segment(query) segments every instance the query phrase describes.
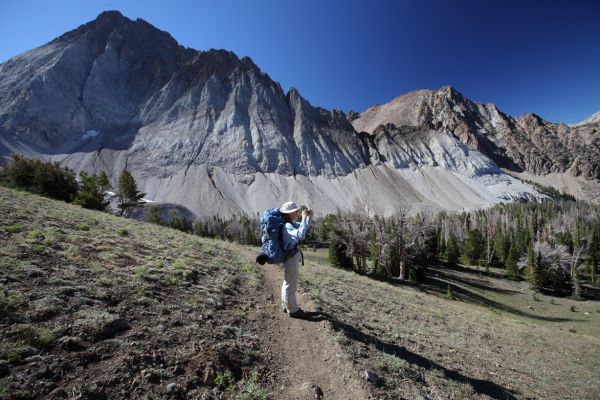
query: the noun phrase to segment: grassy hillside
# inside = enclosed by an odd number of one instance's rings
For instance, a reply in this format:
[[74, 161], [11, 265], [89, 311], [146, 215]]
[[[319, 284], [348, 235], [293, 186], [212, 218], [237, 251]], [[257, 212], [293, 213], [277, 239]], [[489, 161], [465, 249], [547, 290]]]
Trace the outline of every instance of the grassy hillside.
[[112, 399], [119, 398], [198, 398], [203, 394], [218, 396], [228, 387], [230, 397], [237, 393], [244, 398], [259, 398], [262, 393], [257, 385], [261, 365], [258, 335], [262, 324], [252, 299], [260, 278], [252, 265], [246, 265], [222, 243], [205, 240], [173, 230], [83, 209], [79, 207], [0, 187], [0, 398]]
[[[293, 332], [287, 319], [273, 319], [273, 309], [279, 313], [277, 291], [273, 297], [259, 274], [277, 270], [257, 269], [247, 262], [257, 249], [200, 238], [171, 229], [124, 219], [0, 187], [0, 398], [90, 399], [143, 398], [267, 399], [265, 388], [281, 387], [282, 365], [271, 365], [267, 342], [283, 332]], [[437, 266], [422, 286], [384, 282], [327, 266], [326, 252], [307, 251], [299, 282], [308, 290], [323, 315], [314, 321], [297, 321], [300, 335], [308, 337], [321, 327], [316, 320], [331, 324], [343, 352], [332, 348], [338, 357], [326, 379], [348, 379], [339, 375], [341, 358], [351, 362], [358, 378], [368, 369], [378, 375], [379, 383], [370, 385], [375, 399], [600, 399], [600, 302], [552, 298], [530, 292], [528, 284], [486, 277], [474, 269]], [[452, 287], [452, 300], [447, 295], [448, 287]], [[302, 381], [304, 376], [285, 377]]]
[[[583, 302], [533, 295], [526, 284], [484, 277], [472, 269], [451, 270], [443, 267], [436, 269], [426, 283], [418, 287], [376, 281], [353, 273], [327, 267], [326, 253], [306, 251], [306, 264], [301, 271], [301, 283], [305, 285], [338, 331], [338, 340], [345, 345], [347, 356], [355, 362], [357, 370], [372, 369], [382, 380], [374, 389], [378, 399], [462, 399], [479, 398], [593, 399], [600, 399], [600, 302], [587, 300]], [[452, 285], [453, 301], [447, 298], [447, 286]]]

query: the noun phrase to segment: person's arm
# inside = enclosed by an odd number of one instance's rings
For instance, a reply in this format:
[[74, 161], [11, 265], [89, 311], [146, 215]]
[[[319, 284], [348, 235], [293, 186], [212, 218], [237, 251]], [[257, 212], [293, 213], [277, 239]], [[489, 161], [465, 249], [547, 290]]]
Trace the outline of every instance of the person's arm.
[[299, 241], [305, 238], [306, 233], [310, 226], [311, 219], [310, 215], [305, 215], [303, 211], [303, 216], [302, 220], [300, 224], [294, 223], [286, 223], [283, 241], [284, 243], [284, 250], [289, 250], [298, 245]]
[[311, 219], [311, 215], [303, 211], [301, 223], [297, 229], [297, 234], [296, 236], [298, 240], [300, 240], [304, 239], [308, 230], [310, 226]]

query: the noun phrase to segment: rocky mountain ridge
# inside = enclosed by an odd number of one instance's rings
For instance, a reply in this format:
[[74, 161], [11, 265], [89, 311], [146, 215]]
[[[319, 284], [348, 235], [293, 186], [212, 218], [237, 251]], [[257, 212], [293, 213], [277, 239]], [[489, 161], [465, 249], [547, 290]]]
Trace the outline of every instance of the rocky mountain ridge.
[[600, 122], [600, 110], [589, 117], [583, 120], [578, 123], [571, 125], [574, 126], [579, 126], [589, 124], [596, 123]]
[[575, 176], [596, 180], [600, 179], [600, 124], [591, 123], [583, 126], [571, 127], [565, 124], [554, 124], [544, 120], [535, 114], [528, 114], [514, 118], [503, 113], [493, 104], [486, 104], [470, 101], [449, 85], [436, 91], [430, 90], [420, 90], [403, 95], [382, 106], [373, 106], [359, 114], [354, 112], [352, 123], [357, 130], [372, 133], [382, 124], [392, 123], [397, 126], [422, 126], [452, 135], [467, 145], [480, 151], [496, 162], [499, 166], [515, 172], [527, 172], [538, 175], [545, 175], [551, 173], [565, 173]]
[[[22, 153], [38, 157], [51, 157], [72, 168], [91, 172], [106, 170], [113, 179], [127, 166], [152, 200], [183, 204], [198, 215], [253, 213], [293, 198], [327, 212], [350, 209], [360, 203], [389, 215], [406, 203], [415, 209], [457, 209], [482, 207], [496, 202], [542, 198], [536, 190], [505, 174], [499, 167], [542, 174], [546, 171], [568, 171], [594, 179], [598, 173], [591, 161], [598, 145], [596, 128], [553, 127], [532, 117], [514, 119], [503, 114], [494, 106], [473, 103], [452, 88], [409, 93], [384, 106], [350, 114], [314, 107], [293, 88], [286, 92], [247, 57], [241, 58], [225, 50], [198, 51], [180, 46], [175, 39], [142, 20], [131, 21], [117, 12], [104, 12], [98, 18], [39, 47], [0, 64], [0, 156]], [[559, 161], [543, 157], [554, 153], [542, 151], [545, 141], [567, 137], [574, 131], [579, 135], [558, 149]], [[593, 152], [579, 151], [580, 164], [573, 163], [570, 151], [579, 147], [580, 136], [589, 142]], [[530, 131], [540, 139], [523, 138]], [[515, 136], [527, 145], [517, 146]]]

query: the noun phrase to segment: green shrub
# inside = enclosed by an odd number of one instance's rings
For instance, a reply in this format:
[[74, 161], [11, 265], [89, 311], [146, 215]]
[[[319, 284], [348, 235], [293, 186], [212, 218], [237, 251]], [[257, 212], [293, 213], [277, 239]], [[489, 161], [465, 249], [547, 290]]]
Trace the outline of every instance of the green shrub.
[[127, 236], [129, 235], [129, 231], [125, 228], [119, 228], [118, 227], [117, 232], [120, 236]]
[[39, 160], [31, 160], [19, 155], [13, 154], [10, 164], [3, 169], [3, 181], [7, 186], [24, 190], [56, 199], [66, 201], [71, 201], [78, 194], [78, 185], [76, 181], [74, 172], [67, 168], [63, 168], [56, 162], [43, 162]]
[[268, 392], [262, 388], [260, 386], [258, 382], [259, 378], [258, 371], [254, 369], [246, 382], [243, 389], [241, 393], [236, 396], [236, 400], [268, 400]]
[[215, 377], [213, 384], [219, 389], [223, 391], [228, 391], [234, 389], [234, 379], [233, 375], [229, 369], [225, 371], [220, 373]]

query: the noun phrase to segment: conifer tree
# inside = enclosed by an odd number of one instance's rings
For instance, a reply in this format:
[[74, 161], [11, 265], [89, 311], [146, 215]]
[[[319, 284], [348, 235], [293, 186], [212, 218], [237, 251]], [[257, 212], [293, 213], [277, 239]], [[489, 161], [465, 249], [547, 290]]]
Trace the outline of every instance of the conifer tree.
[[459, 260], [460, 252], [458, 244], [456, 237], [452, 234], [450, 234], [446, 250], [446, 259], [448, 263], [453, 264], [457, 264]]
[[518, 259], [518, 255], [515, 250], [515, 247], [511, 244], [508, 251], [505, 263], [507, 273], [510, 278], [518, 278], [519, 274], [517, 263]]
[[80, 175], [82, 181], [78, 195], [73, 201], [73, 203], [78, 204], [85, 208], [102, 211], [106, 211], [110, 202], [105, 198], [106, 194], [105, 192], [111, 187], [104, 172], [104, 177], [95, 175], [89, 175], [82, 171], [81, 170]]
[[501, 230], [499, 229], [496, 233], [494, 239], [494, 254], [496, 259], [500, 265], [505, 266], [506, 258], [505, 241]]
[[536, 258], [532, 242], [530, 243], [527, 254], [527, 258], [528, 278], [532, 289], [539, 292], [542, 288], [542, 261], [541, 254], [538, 254]]
[[124, 169], [119, 179], [117, 196], [118, 202], [118, 206], [121, 210], [120, 214], [128, 217], [134, 208], [142, 207], [145, 203], [141, 200], [146, 194], [138, 191], [137, 185], [135, 179], [127, 169]]
[[484, 249], [483, 244], [482, 238], [479, 230], [476, 228], [468, 232], [467, 237], [464, 244], [462, 256], [462, 262], [466, 264], [477, 265], [479, 264]]
[[152, 206], [148, 208], [148, 211], [146, 217], [147, 222], [153, 223], [159, 225], [163, 224], [160, 208], [157, 206]]
[[101, 172], [98, 176], [98, 184], [99, 190], [103, 193], [104, 193], [108, 191], [112, 188], [112, 186], [108, 177], [105, 171], [101, 171]]

